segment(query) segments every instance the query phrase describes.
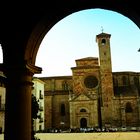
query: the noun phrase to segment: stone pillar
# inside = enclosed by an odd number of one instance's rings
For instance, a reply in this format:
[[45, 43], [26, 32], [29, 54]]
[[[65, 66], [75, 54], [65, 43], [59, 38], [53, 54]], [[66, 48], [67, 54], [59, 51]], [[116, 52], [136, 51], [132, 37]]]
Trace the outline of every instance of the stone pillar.
[[125, 105], [123, 100], [124, 100], [122, 95], [120, 95], [120, 106], [121, 120], [121, 124], [122, 126], [126, 126], [126, 116], [125, 109]]
[[31, 103], [32, 85], [32, 77], [36, 70], [40, 70], [34, 66], [27, 64], [26, 64], [19, 67], [10, 67], [10, 66], [6, 69], [5, 70], [5, 74], [7, 78], [6, 83], [6, 100], [5, 119], [5, 129], [4, 140], [31, 140], [31, 116]]
[[138, 126], [140, 126], [140, 97], [138, 96], [137, 95], [137, 100], [138, 112]]
[[126, 126], [126, 119], [125, 108], [123, 107], [121, 107], [121, 124], [122, 126]]

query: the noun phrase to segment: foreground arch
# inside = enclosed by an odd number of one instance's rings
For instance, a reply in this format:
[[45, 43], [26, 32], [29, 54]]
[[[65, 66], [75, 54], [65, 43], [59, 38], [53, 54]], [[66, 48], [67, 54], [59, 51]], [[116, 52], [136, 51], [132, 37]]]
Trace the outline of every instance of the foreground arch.
[[86, 9], [95, 8], [101, 8], [115, 11], [120, 13], [126, 16], [132, 20], [140, 28], [140, 13], [138, 7], [137, 9], [138, 2], [119, 0], [114, 1], [110, 0], [77, 0], [65, 1], [61, 0], [57, 1], [53, 0], [54, 1], [47, 1], [45, 4], [41, 1], [35, 2], [30, 5], [25, 2], [20, 5], [12, 3], [6, 12], [7, 4], [1, 5], [0, 13], [1, 17], [0, 30], [0, 43], [2, 44], [3, 54], [3, 64], [0, 65], [0, 70], [4, 71], [7, 78], [6, 81], [6, 90], [7, 88], [6, 99], [5, 133], [4, 140], [31, 140], [31, 100], [32, 80], [33, 74], [41, 72], [41, 68], [35, 66], [36, 55], [39, 48], [41, 42], [45, 35], [51, 28], [55, 24], [60, 20], [71, 13]]

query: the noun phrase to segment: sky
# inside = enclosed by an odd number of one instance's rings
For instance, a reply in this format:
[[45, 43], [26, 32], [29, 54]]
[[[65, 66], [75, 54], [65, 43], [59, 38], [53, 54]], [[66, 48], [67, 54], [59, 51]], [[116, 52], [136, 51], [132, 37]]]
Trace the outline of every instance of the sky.
[[96, 36], [102, 32], [102, 27], [104, 33], [111, 34], [110, 43], [111, 48], [112, 66], [112, 72], [123, 71], [129, 71], [140, 72], [140, 52], [137, 51], [140, 47], [140, 31], [136, 24], [128, 18], [119, 13], [112, 11], [100, 9], [89, 9], [85, 10], [82, 10], [67, 16], [54, 25], [46, 35], [43, 40], [38, 51], [35, 65], [42, 68], [42, 74], [35, 74], [35, 76], [42, 77], [59, 76], [63, 76], [72, 75], [71, 67], [76, 67], [75, 60], [78, 59], [88, 57], [99, 57], [98, 47], [96, 41]]

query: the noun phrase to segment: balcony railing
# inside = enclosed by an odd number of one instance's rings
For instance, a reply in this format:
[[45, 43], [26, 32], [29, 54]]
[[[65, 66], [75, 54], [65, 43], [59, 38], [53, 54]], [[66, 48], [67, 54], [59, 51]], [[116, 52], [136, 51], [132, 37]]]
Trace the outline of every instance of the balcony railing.
[[43, 118], [40, 118], [39, 122], [42, 123], [43, 122]]
[[43, 106], [40, 106], [39, 109], [41, 111], [43, 111]]

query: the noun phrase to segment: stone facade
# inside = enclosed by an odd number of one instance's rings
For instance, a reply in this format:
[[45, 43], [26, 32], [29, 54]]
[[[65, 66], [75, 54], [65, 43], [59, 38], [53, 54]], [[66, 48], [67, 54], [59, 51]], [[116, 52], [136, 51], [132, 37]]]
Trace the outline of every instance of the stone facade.
[[39, 78], [45, 82], [45, 87], [44, 91], [45, 91], [44, 95], [45, 109], [45, 128], [69, 128], [70, 124], [69, 104], [69, 94], [72, 90], [71, 91], [72, 85], [72, 77], [70, 76], [63, 76], [59, 77], [51, 77]]
[[95, 57], [89, 57], [75, 60], [77, 66], [71, 68], [72, 72], [72, 76], [43, 77], [39, 78], [45, 82], [45, 129], [50, 128], [69, 128], [92, 127], [102, 127], [109, 126], [113, 127], [130, 126], [140, 126], [140, 73], [132, 72], [112, 72], [112, 66], [110, 49], [110, 40], [111, 34], [102, 33], [96, 36], [96, 40], [98, 44], [99, 52], [99, 58]]
[[44, 116], [44, 85], [45, 83], [37, 78], [35, 76], [32, 81], [34, 83], [33, 86], [32, 94], [36, 97], [36, 99], [38, 102], [39, 106], [39, 110], [37, 115], [39, 116], [38, 118], [34, 120], [34, 124], [33, 127], [34, 125], [34, 130], [36, 131], [40, 131], [44, 130], [44, 122], [45, 124], [44, 119], [45, 121]]

